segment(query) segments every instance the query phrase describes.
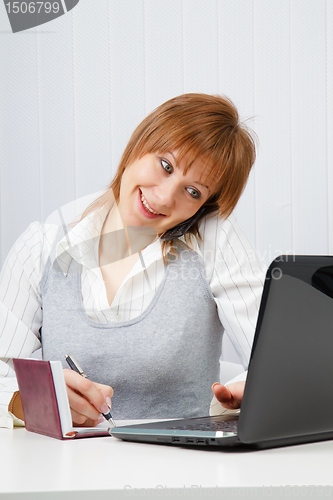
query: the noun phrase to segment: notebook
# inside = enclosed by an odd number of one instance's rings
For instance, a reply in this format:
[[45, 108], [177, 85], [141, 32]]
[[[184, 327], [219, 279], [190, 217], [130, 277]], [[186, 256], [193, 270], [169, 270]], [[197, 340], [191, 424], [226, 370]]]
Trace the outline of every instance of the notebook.
[[86, 437], [109, 436], [108, 430], [109, 424], [105, 420], [105, 424], [94, 427], [73, 427], [63, 371], [62, 363], [59, 361], [45, 361], [33, 359], [19, 359], [15, 358], [13, 361], [19, 387], [26, 429], [29, 431], [60, 439], [68, 439]]
[[244, 445], [259, 448], [266, 448], [324, 440], [333, 438], [333, 393], [331, 385], [333, 377], [333, 256], [291, 256], [285, 255], [274, 259], [267, 272], [259, 313], [241, 410], [238, 416], [221, 416], [181, 419], [117, 427], [109, 430], [113, 436], [125, 440], [202, 447]]

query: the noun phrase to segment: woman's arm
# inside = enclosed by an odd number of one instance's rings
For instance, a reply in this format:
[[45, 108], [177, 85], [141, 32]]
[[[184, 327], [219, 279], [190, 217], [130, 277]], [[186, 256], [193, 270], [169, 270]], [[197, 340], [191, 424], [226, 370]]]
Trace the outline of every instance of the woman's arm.
[[236, 223], [235, 219], [231, 217], [224, 221], [215, 217], [207, 218], [201, 231], [204, 239], [200, 249], [202, 253], [206, 277], [215, 300], [219, 317], [237, 355], [239, 363], [247, 370], [259, 310], [266, 269], [248, 240]]
[[[238, 359], [238, 363], [247, 369], [252, 346], [266, 270], [254, 249], [238, 226], [233, 216], [224, 221], [216, 217], [206, 218], [200, 230], [204, 241], [199, 245], [203, 258], [204, 268], [208, 282], [216, 303], [220, 320], [230, 340]], [[240, 405], [242, 393], [245, 385], [246, 372], [241, 378], [244, 382], [226, 383], [227, 389], [219, 384], [213, 390], [215, 396], [225, 408], [234, 408]], [[224, 352], [223, 360], [227, 360], [227, 356]], [[229, 360], [235, 362], [235, 358]]]
[[40, 282], [48, 255], [48, 250], [50, 246], [50, 240], [55, 231], [51, 229], [46, 229], [42, 224], [32, 223], [28, 228], [18, 239], [12, 248], [5, 262], [0, 275], [0, 426], [12, 427], [12, 420], [8, 412], [8, 405], [14, 393], [17, 389], [17, 385], [12, 358], [17, 357], [30, 357], [32, 353], [41, 347], [39, 331], [41, 326], [42, 318], [41, 302], [38, 291]]
[[[26, 358], [31, 357], [32, 353], [41, 347], [40, 332], [42, 321], [42, 312], [40, 292], [40, 283], [44, 273], [46, 263], [59, 230], [58, 226], [33, 223], [19, 238], [8, 255], [0, 276], [0, 427], [13, 427], [13, 420], [8, 411], [9, 403], [11, 412], [18, 418], [22, 418], [22, 409], [19, 395], [13, 398], [14, 393], [18, 390], [12, 359], [16, 357]], [[64, 370], [73, 422], [79, 425], [96, 425], [101, 412], [108, 413], [106, 405], [111, 399], [113, 392], [111, 387], [89, 381], [68, 370]]]

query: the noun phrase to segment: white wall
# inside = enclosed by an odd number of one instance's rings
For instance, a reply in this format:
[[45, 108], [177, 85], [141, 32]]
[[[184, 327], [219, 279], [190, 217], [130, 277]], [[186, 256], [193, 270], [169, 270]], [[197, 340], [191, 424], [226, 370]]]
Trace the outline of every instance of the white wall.
[[65, 15], [40, 27], [12, 34], [3, 2], [0, 7], [0, 259], [4, 259], [15, 239], [34, 220], [43, 220], [57, 207], [73, 199], [104, 188], [112, 178], [122, 151], [133, 129], [147, 113], [170, 97], [186, 92], [220, 93], [229, 96], [239, 108], [240, 113], [257, 132], [260, 142], [255, 169], [237, 209], [238, 220], [267, 263], [281, 252], [333, 254], [333, 0], [81, 0], [75, 8]]

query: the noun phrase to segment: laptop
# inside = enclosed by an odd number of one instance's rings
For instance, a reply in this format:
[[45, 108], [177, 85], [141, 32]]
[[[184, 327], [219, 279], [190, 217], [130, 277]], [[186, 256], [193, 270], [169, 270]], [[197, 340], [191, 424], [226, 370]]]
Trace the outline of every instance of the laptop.
[[245, 445], [258, 448], [265, 448], [333, 439], [333, 256], [305, 256], [283, 255], [273, 261], [267, 272], [259, 313], [244, 394], [239, 415], [204, 416], [197, 418], [186, 418], [115, 427], [110, 430], [112, 436], [125, 440], [184, 446], [200, 447]]

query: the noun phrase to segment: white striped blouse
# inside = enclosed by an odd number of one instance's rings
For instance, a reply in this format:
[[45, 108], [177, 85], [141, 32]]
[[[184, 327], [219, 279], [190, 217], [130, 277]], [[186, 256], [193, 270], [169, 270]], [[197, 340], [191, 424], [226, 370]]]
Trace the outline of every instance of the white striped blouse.
[[[215, 216], [204, 219], [199, 226], [202, 239], [195, 239], [194, 248], [201, 257], [206, 278], [216, 302], [219, 317], [226, 333], [227, 347], [224, 359], [240, 363], [247, 368], [262, 291], [265, 269], [251, 245], [232, 217], [222, 220]], [[0, 276], [0, 426], [12, 427], [12, 420], [7, 411], [8, 404], [17, 386], [12, 361], [12, 357], [30, 357], [40, 346], [40, 331], [42, 320], [41, 294], [40, 285], [45, 267], [59, 230], [59, 225], [34, 222], [18, 239], [7, 257]], [[61, 260], [61, 268], [65, 274], [72, 258], [82, 264], [81, 285], [83, 306], [88, 316], [95, 321], [101, 323], [126, 321], [138, 316], [147, 308], [164, 276], [164, 268], [160, 240], [156, 241], [143, 250], [141, 256], [123, 282], [110, 306], [107, 299], [106, 290], [98, 263], [98, 250], [99, 236], [106, 214], [102, 210], [87, 217], [73, 227], [57, 245], [57, 254]]]

